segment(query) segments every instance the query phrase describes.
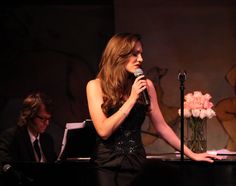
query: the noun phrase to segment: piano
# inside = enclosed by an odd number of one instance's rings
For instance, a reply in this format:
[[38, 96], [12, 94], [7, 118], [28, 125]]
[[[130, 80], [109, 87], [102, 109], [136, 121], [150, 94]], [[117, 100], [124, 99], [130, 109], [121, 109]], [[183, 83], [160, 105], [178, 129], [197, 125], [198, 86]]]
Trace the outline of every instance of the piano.
[[[161, 184], [171, 186], [175, 185], [188, 186], [236, 186], [236, 155], [231, 155], [227, 156], [222, 160], [217, 160], [213, 163], [202, 162], [198, 162], [187, 159], [181, 160], [176, 154], [168, 153], [170, 154], [152, 155], [147, 156], [147, 161], [144, 165], [140, 175], [134, 181], [133, 186], [147, 186], [156, 184], [157, 185]], [[0, 186], [14, 186], [18, 185], [27, 186], [57, 185], [76, 186], [92, 186], [91, 182], [92, 176], [91, 178], [93, 168], [88, 159], [84, 158], [75, 158], [51, 163], [38, 163], [16, 162], [10, 165], [12, 170], [11, 171], [0, 174]]]

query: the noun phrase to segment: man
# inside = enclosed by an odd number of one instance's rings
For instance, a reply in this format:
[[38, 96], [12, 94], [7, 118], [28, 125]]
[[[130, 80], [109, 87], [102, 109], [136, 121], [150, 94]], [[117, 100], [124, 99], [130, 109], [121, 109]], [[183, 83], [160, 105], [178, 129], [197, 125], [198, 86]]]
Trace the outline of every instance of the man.
[[54, 162], [57, 156], [54, 148], [54, 144], [53, 139], [50, 135], [45, 132], [49, 124], [52, 114], [52, 101], [44, 94], [40, 92], [36, 92], [27, 96], [23, 102], [22, 109], [21, 109], [17, 126], [6, 130], [1, 133], [0, 138], [0, 162], [2, 166], [7, 163], [14, 162]]

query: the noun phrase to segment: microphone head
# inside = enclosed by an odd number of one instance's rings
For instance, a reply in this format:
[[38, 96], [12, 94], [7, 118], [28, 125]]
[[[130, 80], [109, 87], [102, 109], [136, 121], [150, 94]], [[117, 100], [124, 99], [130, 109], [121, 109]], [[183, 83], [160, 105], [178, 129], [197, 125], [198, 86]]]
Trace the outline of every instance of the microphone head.
[[178, 80], [181, 81], [185, 81], [187, 77], [187, 74], [185, 70], [180, 70], [178, 76]]
[[137, 77], [141, 75], [143, 75], [143, 70], [141, 68], [137, 68], [134, 73], [134, 76]]
[[7, 172], [13, 167], [11, 165], [7, 164], [5, 164], [2, 169], [4, 173], [5, 172]]

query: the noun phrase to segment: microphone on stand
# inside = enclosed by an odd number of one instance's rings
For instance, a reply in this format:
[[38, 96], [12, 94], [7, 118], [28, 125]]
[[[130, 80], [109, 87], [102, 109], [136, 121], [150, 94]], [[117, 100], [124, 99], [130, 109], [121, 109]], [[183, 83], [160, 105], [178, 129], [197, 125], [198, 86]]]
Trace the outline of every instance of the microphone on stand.
[[22, 185], [23, 183], [22, 177], [21, 173], [20, 173], [13, 168], [10, 164], [5, 164], [2, 168], [2, 170], [7, 179], [7, 181], [8, 181], [13, 184], [18, 185]]
[[180, 100], [181, 116], [181, 127], [180, 125], [181, 132], [180, 130], [181, 134], [181, 161], [184, 161], [184, 88], [185, 90], [184, 84], [184, 80], [185, 82], [187, 75], [185, 74], [187, 74], [185, 70], [179, 70], [178, 79], [180, 82]]
[[[145, 90], [144, 90], [141, 92], [144, 102], [146, 106], [150, 105], [150, 99], [146, 88]], [[140, 77], [138, 76], [144, 75], [143, 70], [141, 68], [137, 68], [134, 73], [135, 78], [136, 77]], [[147, 79], [145, 77], [142, 79]]]
[[10, 185], [12, 184], [17, 185], [21, 185], [30, 184], [34, 182], [35, 181], [31, 178], [24, 175], [23, 172], [18, 171], [15, 169], [9, 164], [5, 164], [4, 166], [3, 164], [2, 170], [3, 172], [6, 176], [7, 177], [10, 184]]
[[185, 70], [179, 70], [178, 79], [182, 84], [187, 78], [187, 74]]

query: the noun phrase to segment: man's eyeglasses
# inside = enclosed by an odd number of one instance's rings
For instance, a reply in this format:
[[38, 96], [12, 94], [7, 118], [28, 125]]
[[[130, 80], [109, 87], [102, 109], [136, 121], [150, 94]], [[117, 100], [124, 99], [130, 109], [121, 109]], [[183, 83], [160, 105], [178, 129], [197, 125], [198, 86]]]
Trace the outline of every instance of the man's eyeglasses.
[[38, 118], [44, 123], [51, 120], [52, 119], [48, 117], [44, 117], [37, 115], [36, 117]]

